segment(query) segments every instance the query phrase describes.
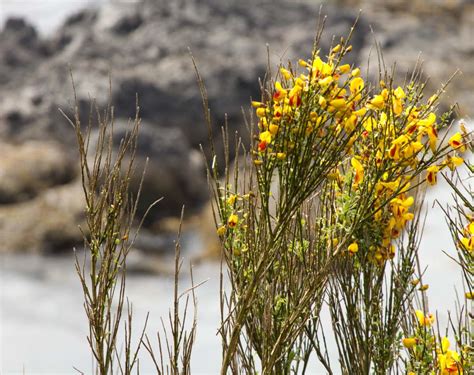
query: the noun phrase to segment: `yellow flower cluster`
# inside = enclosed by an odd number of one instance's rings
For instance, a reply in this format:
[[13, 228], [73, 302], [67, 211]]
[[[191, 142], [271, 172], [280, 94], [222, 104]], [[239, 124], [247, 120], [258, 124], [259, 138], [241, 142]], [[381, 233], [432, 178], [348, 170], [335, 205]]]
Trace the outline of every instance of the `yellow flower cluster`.
[[[305, 73], [298, 75], [284, 67], [280, 69], [281, 80], [275, 82], [271, 99], [267, 102], [252, 101], [252, 106], [256, 108], [260, 133], [258, 139], [256, 165], [261, 164], [263, 155], [276, 157], [282, 161], [295, 147], [297, 142], [302, 140], [301, 135], [308, 137], [312, 135], [323, 137], [327, 134], [327, 126], [331, 119], [335, 119], [338, 127], [338, 132], [344, 129], [349, 132], [353, 131], [356, 123], [364, 116], [366, 109], [359, 107], [365, 82], [357, 76], [361, 73], [359, 69], [351, 70], [350, 64], [338, 65], [337, 53], [343, 54], [349, 51], [350, 46], [343, 51], [339, 44], [334, 49], [325, 63], [316, 53], [313, 59], [308, 61], [300, 60], [299, 65], [305, 69]], [[308, 111], [312, 106], [313, 110]]]
[[463, 235], [460, 239], [461, 249], [470, 253], [474, 255], [474, 217], [472, 217], [470, 223], [465, 227]]
[[235, 194], [231, 194], [226, 198], [228, 199], [222, 198], [226, 201], [223, 205], [227, 214], [223, 216], [227, 216], [227, 220], [226, 224], [219, 225], [217, 228], [217, 234], [220, 236], [224, 236], [228, 229], [232, 229], [236, 228], [239, 222], [239, 217], [235, 211], [236, 207], [236, 203], [239, 197]]
[[441, 343], [441, 348], [438, 350], [437, 357], [439, 372], [440, 375], [460, 375], [464, 373], [460, 355], [456, 351], [450, 350], [450, 343], [448, 338], [443, 337]]
[[[355, 155], [351, 160], [352, 174], [353, 172], [352, 188], [357, 189], [364, 179], [364, 174], [374, 175], [379, 171], [386, 171], [375, 184], [374, 194], [375, 210], [374, 218], [382, 229], [382, 239], [379, 243], [367, 247], [372, 251], [371, 255], [375, 261], [381, 264], [395, 255], [393, 240], [399, 237], [408, 222], [414, 219], [414, 214], [408, 210], [414, 205], [414, 198], [407, 194], [415, 171], [425, 155], [436, 153], [438, 147], [437, 118], [429, 105], [407, 105], [407, 95], [401, 86], [391, 90], [385, 87], [385, 83], [381, 82], [382, 91], [368, 99], [362, 121], [363, 131], [361, 135], [354, 143], [352, 151]], [[448, 141], [453, 150], [441, 163], [422, 166], [426, 173], [426, 182], [430, 185], [436, 185], [438, 172], [448, 166], [452, 171], [464, 162], [457, 153], [465, 152], [464, 138], [465, 134], [457, 133]], [[474, 240], [470, 240], [470, 246], [474, 246]], [[384, 204], [388, 201], [389, 205]]]
[[[433, 108], [438, 96], [433, 96], [423, 105], [413, 85], [393, 88], [381, 80], [379, 92], [371, 93], [360, 74], [360, 69], [340, 64], [341, 59], [351, 48], [337, 45], [324, 62], [317, 51], [311, 60], [299, 60], [299, 65], [305, 70], [301, 75], [288, 68], [280, 68], [280, 80], [275, 82], [270, 98], [263, 102], [252, 101], [252, 105], [256, 110], [259, 132], [257, 144], [254, 153], [254, 163], [261, 166], [267, 160], [283, 162], [299, 149], [302, 142], [316, 141], [325, 137], [349, 137], [346, 152], [352, 155], [349, 168], [343, 163], [327, 176], [338, 185], [340, 194], [347, 194], [347, 187], [342, 186], [343, 176], [350, 174], [351, 180], [349, 190], [372, 191], [374, 195], [374, 218], [382, 232], [382, 237], [378, 242], [364, 247], [371, 250], [371, 258], [381, 264], [395, 255], [395, 249], [392, 243], [401, 234], [408, 222], [414, 219], [414, 214], [408, 210], [414, 205], [414, 199], [407, 194], [414, 176], [424, 170], [426, 182], [430, 185], [436, 185], [438, 172], [447, 167], [453, 170], [464, 162], [459, 154], [466, 150], [465, 131], [458, 132], [448, 140], [452, 150], [442, 162], [431, 161], [420, 165], [426, 156], [436, 154], [438, 150], [438, 120]], [[466, 238], [466, 247], [472, 250], [474, 239]], [[353, 245], [349, 254], [356, 254]], [[375, 181], [372, 177], [377, 175], [382, 176]]]
[[[402, 339], [403, 346], [409, 350], [410, 357], [412, 357], [418, 365], [422, 364], [422, 373], [427, 373], [441, 375], [463, 375], [465, 368], [464, 357], [466, 357], [466, 352], [462, 355], [454, 350], [450, 350], [450, 342], [447, 337], [443, 337], [440, 341], [441, 345], [437, 344], [439, 339], [432, 335], [431, 330], [434, 323], [434, 316], [431, 314], [424, 314], [420, 309], [415, 312], [418, 323], [418, 328], [413, 336], [407, 337]], [[418, 374], [409, 370], [408, 374]]]
[[430, 314], [425, 314], [420, 310], [416, 310], [415, 312], [419, 325], [423, 327], [428, 327], [432, 326], [435, 320], [433, 314], [429, 313]]

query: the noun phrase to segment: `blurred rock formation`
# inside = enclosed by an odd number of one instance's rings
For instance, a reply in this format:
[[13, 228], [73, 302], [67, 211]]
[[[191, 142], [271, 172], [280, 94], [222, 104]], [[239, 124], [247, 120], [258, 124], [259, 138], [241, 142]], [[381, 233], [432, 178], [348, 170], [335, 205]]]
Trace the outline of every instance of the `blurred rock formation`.
[[[9, 19], [0, 35], [0, 134], [2, 157], [0, 168], [0, 251], [57, 251], [81, 242], [81, 235], [77, 228], [83, 217], [78, 181], [74, 131], [59, 112], [58, 107], [71, 115], [73, 96], [69, 70], [73, 73], [82, 122], [87, 122], [92, 97], [100, 107], [106, 104], [110, 95], [115, 108], [118, 136], [126, 129], [127, 119], [135, 115], [135, 97], [138, 93], [143, 128], [139, 143], [138, 170], [150, 158], [144, 189], [141, 214], [150, 202], [163, 195], [164, 199], [152, 213], [147, 223], [149, 229], [160, 228], [159, 220], [179, 215], [182, 203], [186, 205], [188, 213], [196, 213], [206, 203], [208, 192], [199, 145], [208, 141], [201, 99], [189, 51], [194, 55], [207, 88], [216, 133], [227, 117], [230, 130], [242, 128], [242, 107], [247, 108], [250, 98], [260, 98], [258, 79], [264, 77], [267, 66], [267, 42], [273, 66], [292, 59], [309, 58], [320, 7], [317, 1], [260, 1], [182, 0], [176, 1], [144, 0], [135, 3], [111, 2], [96, 10], [85, 10], [69, 17], [61, 28], [48, 38], [40, 37], [33, 27], [21, 19]], [[322, 41], [323, 50], [329, 47], [332, 35], [345, 36], [356, 18], [359, 6], [364, 9], [352, 41], [353, 51], [350, 62], [365, 63], [373, 51], [373, 38], [369, 25], [375, 30], [375, 37], [382, 45], [387, 67], [397, 60], [398, 71], [404, 73], [412, 69], [421, 51], [426, 62], [425, 69], [434, 90], [459, 67], [465, 74], [452, 83], [447, 100], [459, 102], [464, 113], [474, 108], [474, 51], [473, 36], [474, 8], [470, 0], [436, 1], [439, 6], [420, 6], [432, 1], [414, 1], [340, 0], [326, 3], [322, 12], [328, 15], [327, 26]], [[109, 72], [113, 84], [109, 88]]]

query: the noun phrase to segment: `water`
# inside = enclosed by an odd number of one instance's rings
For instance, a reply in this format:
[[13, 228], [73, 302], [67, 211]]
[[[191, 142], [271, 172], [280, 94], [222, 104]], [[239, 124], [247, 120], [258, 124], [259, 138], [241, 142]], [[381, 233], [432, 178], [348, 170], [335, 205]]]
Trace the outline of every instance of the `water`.
[[[87, 331], [85, 316], [81, 300], [81, 288], [74, 270], [72, 257], [52, 258], [45, 258], [37, 256], [3, 257], [1, 275], [1, 374], [20, 373], [24, 370], [27, 374], [37, 373], [60, 374], [73, 372], [73, 365], [86, 373], [91, 373], [91, 358], [86, 341]], [[207, 263], [195, 268], [195, 281], [210, 280], [199, 288], [199, 334], [194, 355], [197, 360], [195, 366], [196, 374], [218, 373], [218, 361], [209, 363], [205, 359], [209, 352], [216, 353], [219, 348], [219, 340], [216, 336], [219, 312], [218, 291], [219, 267], [213, 263]], [[127, 295], [132, 302], [135, 320], [134, 330], [138, 333], [148, 311], [150, 316], [147, 332], [154, 343], [155, 333], [160, 326], [160, 317], [166, 319], [173, 299], [173, 279], [165, 276], [130, 276], [127, 281]], [[144, 351], [141, 361], [142, 374], [152, 370], [152, 365]], [[181, 277], [182, 291], [191, 285], [188, 274]]]

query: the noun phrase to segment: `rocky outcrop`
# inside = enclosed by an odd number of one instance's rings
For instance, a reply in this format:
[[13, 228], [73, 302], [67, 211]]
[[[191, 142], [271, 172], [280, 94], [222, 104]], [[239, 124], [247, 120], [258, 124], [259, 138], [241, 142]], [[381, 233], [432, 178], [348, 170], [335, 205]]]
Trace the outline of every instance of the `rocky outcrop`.
[[[137, 93], [143, 125], [137, 161], [138, 171], [150, 157], [142, 198], [141, 214], [150, 202], [160, 197], [165, 197], [146, 223], [149, 228], [158, 228], [156, 221], [168, 216], [177, 216], [184, 202], [190, 214], [199, 209], [207, 199], [207, 189], [199, 145], [207, 142], [207, 130], [204, 123], [201, 97], [190, 55], [191, 50], [206, 85], [216, 135], [226, 118], [231, 131], [243, 127], [241, 106], [247, 107], [250, 98], [260, 97], [258, 79], [264, 77], [269, 56], [273, 65], [309, 55], [320, 10], [316, 2], [308, 0], [251, 1], [144, 0], [135, 2], [108, 2], [99, 9], [82, 11], [69, 17], [61, 28], [48, 38], [40, 37], [32, 26], [20, 19], [8, 20], [0, 36], [0, 139], [11, 146], [2, 146], [2, 155], [11, 155], [0, 163], [0, 216], [4, 217], [0, 230], [1, 250], [37, 249], [50, 243], [62, 244], [57, 234], [76, 231], [76, 214], [59, 216], [62, 207], [49, 200], [44, 204], [45, 197], [62, 193], [75, 184], [76, 168], [75, 134], [57, 108], [69, 114], [76, 103], [83, 122], [87, 122], [91, 112], [91, 99], [95, 98], [99, 108], [112, 99], [119, 138], [129, 117], [134, 116]], [[387, 66], [396, 59], [401, 73], [413, 67], [420, 50], [425, 52], [425, 71], [437, 88], [457, 67], [464, 71], [463, 79], [453, 81], [450, 100], [458, 100], [465, 112], [474, 107], [472, 58], [474, 51], [472, 39], [473, 10], [469, 2], [459, 0], [457, 7], [444, 14], [417, 13], [410, 7], [397, 6], [400, 1], [391, 1], [389, 6], [377, 1], [340, 0], [325, 6], [322, 12], [328, 16], [322, 42], [323, 53], [330, 47], [333, 35], [346, 35], [356, 18], [359, 6], [369, 4], [362, 14], [352, 40], [353, 52], [349, 62], [366, 62], [374, 41], [368, 25], [372, 25], [383, 48]], [[49, 218], [41, 230], [33, 224], [40, 211]], [[22, 225], [10, 224], [6, 217], [18, 217]], [[71, 73], [74, 78], [76, 102], [72, 88]], [[138, 176], [131, 186], [138, 186]]]
[[34, 198], [17, 204], [0, 205], [0, 252], [37, 252], [54, 253], [70, 250], [75, 246], [80, 245], [82, 241], [82, 235], [79, 229], [79, 225], [84, 226], [84, 206], [82, 189], [78, 182], [46, 190]]
[[58, 144], [51, 142], [29, 141], [19, 145], [15, 145], [6, 143], [0, 143], [1, 156], [0, 161], [0, 204], [10, 204], [25, 201], [35, 197], [44, 190], [55, 186], [65, 184], [69, 182], [75, 177], [77, 168], [73, 160], [72, 155], [67, 154]]
[[[146, 226], [152, 226], [159, 219], [165, 217], [175, 217], [180, 215], [182, 204], [190, 208], [190, 212], [205, 203], [208, 197], [208, 190], [207, 183], [204, 177], [204, 165], [201, 153], [192, 147], [184, 132], [178, 127], [165, 127], [158, 129], [149, 122], [141, 121], [135, 160], [135, 172], [130, 183], [131, 190], [137, 192], [140, 185], [143, 171], [145, 172], [137, 213], [138, 217], [142, 217], [150, 206], [157, 198], [162, 198], [158, 206], [149, 212], [145, 222]], [[114, 143], [117, 147], [127, 131], [129, 123], [123, 120], [118, 120], [115, 125], [114, 134]]]
[[[472, 118], [474, 105], [474, 63], [474, 3], [470, 0], [434, 0], [430, 1], [422, 0], [352, 0], [353, 6], [362, 8], [367, 18], [373, 26], [374, 32], [373, 38], [379, 42], [382, 50], [385, 64], [388, 68], [394, 67], [395, 62], [399, 80], [403, 80], [407, 73], [411, 74], [416, 64], [422, 62], [423, 77], [427, 80], [427, 95], [431, 95], [452, 77], [456, 73], [455, 77], [446, 88], [442, 103], [442, 109], [446, 109], [450, 104], [459, 103], [458, 116]], [[360, 54], [361, 64], [369, 60], [372, 67], [377, 66], [377, 58], [372, 43], [368, 43]]]

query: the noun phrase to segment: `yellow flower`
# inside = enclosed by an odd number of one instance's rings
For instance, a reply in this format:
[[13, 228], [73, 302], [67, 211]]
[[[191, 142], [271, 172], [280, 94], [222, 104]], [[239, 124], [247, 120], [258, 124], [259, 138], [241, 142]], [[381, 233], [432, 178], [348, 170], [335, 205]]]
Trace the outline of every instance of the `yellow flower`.
[[383, 182], [385, 181], [380, 181], [377, 183], [377, 187], [376, 187], [378, 191], [382, 191], [384, 188], [387, 189], [392, 192], [396, 191], [399, 188], [400, 184], [400, 179], [398, 179], [394, 181], [389, 181]]
[[464, 161], [463, 158], [457, 156], [453, 156], [447, 155], [446, 159], [443, 161], [442, 165], [443, 167], [447, 166], [452, 171], [454, 171], [458, 166], [462, 165]]
[[276, 135], [278, 131], [279, 128], [278, 125], [272, 124], [270, 124], [269, 128], [268, 128], [270, 133], [273, 135]]
[[301, 95], [302, 87], [298, 85], [295, 85], [290, 91], [288, 95], [289, 99], [289, 102], [290, 106], [297, 107], [301, 104]]
[[299, 59], [298, 62], [299, 65], [303, 67], [308, 67], [309, 64], [305, 61], [301, 59]]
[[431, 166], [427, 168], [427, 174], [426, 179], [429, 184], [433, 186], [434, 185], [436, 185], [437, 181], [437, 173], [439, 172], [440, 168], [437, 166]]
[[474, 236], [470, 236], [469, 238], [465, 237], [460, 238], [460, 242], [464, 248], [466, 250], [469, 252], [473, 252], [474, 250]]
[[396, 116], [399, 116], [403, 111], [403, 104], [401, 100], [396, 98], [393, 99], [392, 107], [393, 111]]
[[339, 68], [338, 68], [340, 73], [343, 74], [347, 73], [350, 69], [351, 68], [349, 64], [346, 64], [339, 66]]
[[252, 107], [257, 108], [265, 106], [265, 104], [261, 102], [257, 101], [251, 101], [251, 103]]
[[426, 128], [426, 131], [429, 138], [429, 142], [430, 148], [434, 152], [436, 148], [436, 144], [438, 136], [437, 129], [432, 126], [430, 126]]
[[337, 99], [335, 99], [330, 101], [329, 104], [335, 108], [339, 110], [345, 109], [346, 105], [346, 103], [345, 99], [341, 98]]
[[357, 117], [353, 115], [351, 115], [344, 123], [344, 129], [345, 129], [347, 133], [351, 133], [354, 131], [357, 121]]
[[280, 69], [280, 73], [281, 73], [285, 80], [290, 80], [292, 77], [292, 75], [290, 71], [282, 67]]
[[351, 80], [350, 85], [350, 90], [352, 94], [360, 93], [360, 91], [362, 91], [364, 87], [364, 83], [363, 79], [359, 77], [355, 77], [355, 78]]
[[[327, 104], [327, 103], [326, 99], [322, 96], [319, 96], [318, 104], [319, 102], [319, 104], [323, 109], [326, 108]], [[317, 117], [317, 114], [318, 113], [313, 112], [312, 111], [310, 115], [312, 118], [313, 114]]]
[[257, 107], [256, 113], [257, 117], [261, 118], [266, 116], [266, 109], [262, 107], [258, 108]]
[[358, 249], [358, 244], [355, 242], [351, 243], [348, 247], [348, 251], [352, 254], [353, 254], [357, 253], [359, 248]]
[[429, 314], [425, 316], [425, 314], [420, 310], [416, 310], [415, 313], [417, 318], [420, 325], [427, 327], [427, 326], [431, 326], [434, 322], [435, 318], [434, 318], [433, 314]]
[[355, 157], [351, 159], [351, 165], [355, 171], [354, 183], [356, 186], [363, 181], [364, 175], [364, 170], [362, 165]]
[[268, 122], [266, 118], [267, 117], [264, 117], [260, 118], [260, 120], [258, 124], [260, 130], [266, 130], [268, 127]]
[[401, 114], [403, 111], [403, 99], [405, 99], [406, 95], [404, 91], [401, 87], [397, 87], [397, 89], [393, 91], [394, 96], [392, 100], [392, 103], [393, 111], [397, 116]]
[[465, 152], [466, 148], [466, 147], [463, 143], [462, 137], [461, 133], [457, 132], [449, 139], [448, 143], [452, 148], [457, 150], [462, 153], [463, 152]]
[[277, 158], [281, 160], [285, 159], [286, 158], [286, 154], [282, 152], [278, 152], [277, 154]]
[[231, 194], [227, 200], [227, 204], [233, 206], [236, 200], [237, 196], [235, 194]]
[[371, 133], [376, 126], [377, 126], [377, 122], [375, 118], [371, 116], [369, 118], [368, 116], [362, 124], [363, 125], [365, 130], [370, 133], [370, 131]]
[[224, 225], [223, 225], [218, 228], [217, 229], [217, 233], [219, 236], [223, 236], [225, 234], [226, 230], [226, 226]]
[[429, 127], [433, 125], [436, 121], [436, 114], [431, 112], [426, 118], [418, 121], [418, 125], [424, 127]]
[[443, 337], [441, 343], [442, 352], [444, 353], [448, 350], [450, 346], [450, 342], [448, 338], [447, 337]]
[[417, 343], [418, 339], [414, 337], [410, 337], [408, 338], [403, 338], [402, 342], [405, 347], [409, 349], [413, 348]]
[[392, 144], [388, 152], [389, 153], [389, 157], [394, 160], [399, 160], [400, 158], [400, 144], [398, 143], [392, 142]]
[[332, 47], [332, 53], [336, 53], [340, 51], [341, 49], [341, 44], [336, 45], [333, 49]]
[[273, 95], [273, 99], [276, 101], [281, 101], [285, 99], [287, 95], [287, 90], [282, 87], [281, 83], [277, 81], [275, 84], [275, 91]]
[[440, 372], [440, 375], [444, 375], [463, 374], [463, 371], [461, 361], [459, 354], [455, 351], [449, 349], [450, 345], [449, 340], [444, 336], [441, 343], [441, 353], [438, 353], [437, 360], [438, 358], [438, 364]]
[[366, 108], [362, 108], [358, 110], [352, 112], [352, 114], [359, 117], [363, 117], [366, 114], [367, 110]]
[[383, 96], [381, 95], [375, 95], [371, 100], [368, 106], [371, 109], [381, 109], [383, 108], [385, 104], [385, 100]]
[[325, 77], [331, 74], [332, 70], [333, 69], [331, 65], [326, 63], [322, 61], [320, 57], [319, 56], [314, 59], [312, 66], [313, 68], [312, 75], [317, 76]]
[[420, 151], [423, 149], [423, 144], [420, 142], [417, 141], [413, 142], [409, 142], [404, 149], [403, 152], [404, 157], [409, 158], [413, 157], [415, 155]]
[[357, 68], [353, 70], [352, 69], [351, 76], [356, 77], [358, 77], [359, 76], [361, 72], [359, 68]]
[[398, 89], [394, 90], [394, 94], [397, 99], [403, 99], [407, 96], [406, 95], [404, 91], [401, 87], [397, 87], [397, 88]]
[[235, 228], [237, 226], [239, 219], [237, 215], [233, 214], [229, 216], [228, 221], [228, 226], [231, 228]]
[[272, 139], [272, 136], [270, 132], [268, 131], [267, 131], [260, 133], [259, 138], [259, 140], [262, 142], [268, 143], [267, 144], [271, 143]]
[[318, 83], [322, 86], [329, 86], [334, 80], [332, 76], [328, 76], [324, 78], [319, 80]]
[[414, 198], [411, 196], [405, 199], [395, 198], [390, 201], [390, 206], [393, 216], [390, 220], [389, 225], [387, 229], [391, 231], [391, 235], [395, 238], [399, 236], [401, 229], [405, 228], [406, 222], [414, 219], [414, 214], [407, 211], [412, 206], [414, 202]]

